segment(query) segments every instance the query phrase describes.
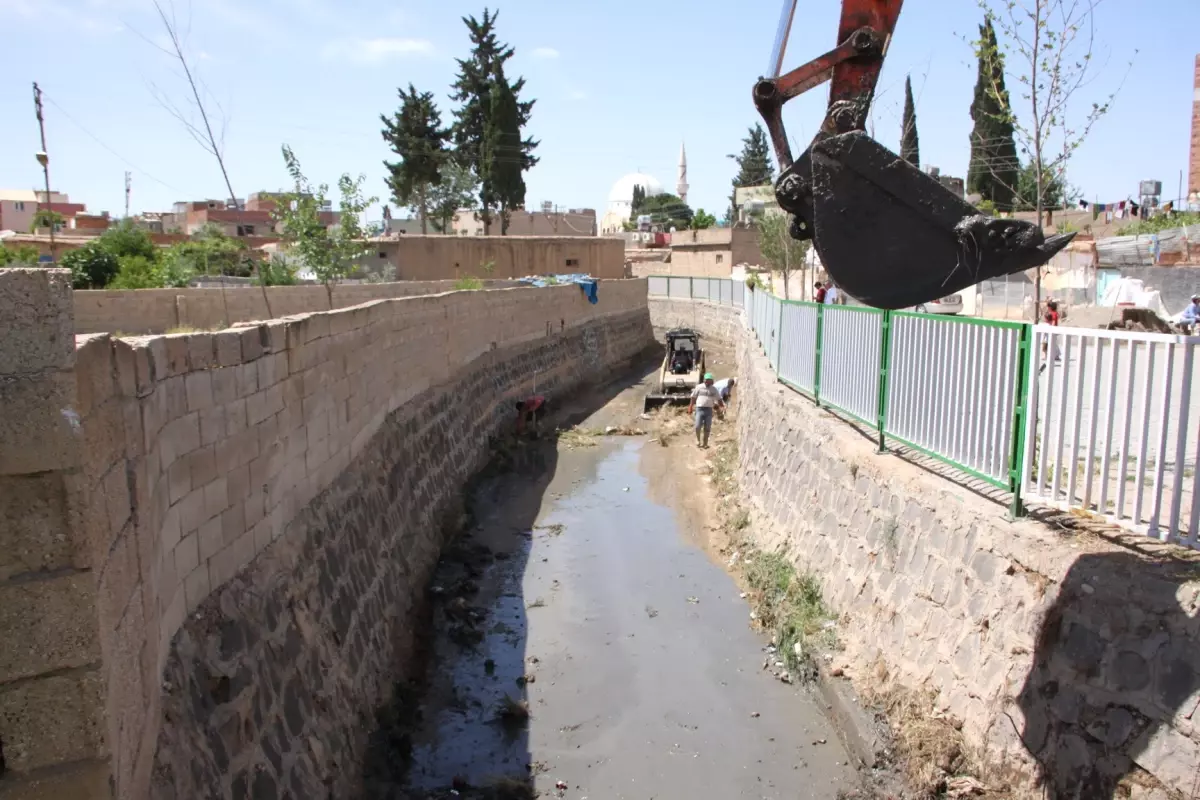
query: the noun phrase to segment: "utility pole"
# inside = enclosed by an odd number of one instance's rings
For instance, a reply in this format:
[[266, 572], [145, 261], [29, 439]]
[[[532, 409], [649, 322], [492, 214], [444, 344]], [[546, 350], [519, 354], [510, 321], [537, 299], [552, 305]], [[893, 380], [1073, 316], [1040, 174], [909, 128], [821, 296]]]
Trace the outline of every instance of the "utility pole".
[[[42, 93], [37, 83], [33, 81], [33, 92], [35, 104], [35, 110], [40, 132], [41, 149], [35, 156], [43, 169], [45, 184], [45, 200], [48, 212], [50, 211], [51, 197], [50, 183], [48, 167], [49, 157], [47, 151], [44, 122], [42, 99]], [[50, 241], [50, 251], [51, 263], [56, 262], [56, 255], [55, 234], [53, 217], [49, 217]]]
[[125, 173], [125, 211], [124, 216], [127, 220], [130, 215], [131, 176], [131, 172], [127, 171]]

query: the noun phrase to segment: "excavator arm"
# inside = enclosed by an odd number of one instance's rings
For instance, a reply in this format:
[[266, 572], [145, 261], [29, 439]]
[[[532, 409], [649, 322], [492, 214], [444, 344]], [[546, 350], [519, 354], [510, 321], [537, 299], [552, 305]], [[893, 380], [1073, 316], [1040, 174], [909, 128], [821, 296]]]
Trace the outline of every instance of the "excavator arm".
[[[786, 74], [779, 76], [797, 0], [786, 0], [771, 65], [774, 76], [760, 79], [753, 88], [753, 100], [767, 127], [781, 172], [774, 188], [778, 205], [792, 216], [791, 235], [798, 240], [811, 239], [824, 267], [834, 282], [858, 300], [880, 308], [897, 309], [929, 302], [985, 280], [1043, 265], [1073, 238], [1073, 234], [1046, 238], [1038, 226], [1026, 221], [989, 218], [935, 180], [865, 135], [865, 126], [886, 52], [899, 17], [903, 0], [843, 0], [836, 48]], [[781, 115], [787, 101], [828, 81], [831, 85], [826, 116], [809, 147], [794, 160]]]

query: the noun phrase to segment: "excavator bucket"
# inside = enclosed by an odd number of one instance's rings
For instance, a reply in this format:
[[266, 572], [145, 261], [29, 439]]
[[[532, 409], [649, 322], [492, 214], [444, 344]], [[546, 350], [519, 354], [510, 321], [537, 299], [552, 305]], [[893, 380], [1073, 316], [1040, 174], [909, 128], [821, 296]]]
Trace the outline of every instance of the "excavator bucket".
[[1034, 222], [986, 217], [936, 180], [894, 154], [859, 130], [816, 141], [807, 155], [812, 169], [811, 217], [813, 243], [827, 272], [838, 286], [863, 303], [883, 309], [902, 309], [957, 292], [982, 281], [1043, 265], [1070, 242], [1074, 234], [1046, 237]]

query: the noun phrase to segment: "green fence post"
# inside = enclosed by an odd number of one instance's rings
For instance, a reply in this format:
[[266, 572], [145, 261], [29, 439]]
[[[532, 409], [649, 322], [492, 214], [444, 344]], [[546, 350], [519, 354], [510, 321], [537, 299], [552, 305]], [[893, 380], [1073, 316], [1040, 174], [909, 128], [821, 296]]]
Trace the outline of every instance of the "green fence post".
[[1020, 329], [1016, 370], [1012, 446], [1009, 459], [1009, 491], [1013, 495], [1008, 516], [1014, 520], [1025, 516], [1026, 512], [1021, 495], [1024, 462], [1025, 432], [1028, 416], [1033, 410], [1028, 407], [1030, 384], [1028, 377], [1032, 331], [1031, 324], [1023, 324]]
[[885, 453], [887, 449], [885, 439], [890, 366], [890, 352], [891, 336], [890, 331], [892, 319], [890, 310], [884, 310], [881, 322], [880, 377], [877, 419], [878, 441], [877, 453]]
[[823, 336], [823, 327], [824, 305], [817, 305], [817, 316], [814, 358], [815, 358], [814, 369], [813, 394], [817, 406], [820, 406], [820, 385]]
[[780, 372], [782, 364], [781, 356], [782, 354], [782, 334], [783, 330], [782, 325], [783, 321], [784, 301], [780, 299], [776, 299], [779, 306], [779, 319], [776, 331], [776, 342], [777, 348], [775, 372], [778, 380], [780, 376]]

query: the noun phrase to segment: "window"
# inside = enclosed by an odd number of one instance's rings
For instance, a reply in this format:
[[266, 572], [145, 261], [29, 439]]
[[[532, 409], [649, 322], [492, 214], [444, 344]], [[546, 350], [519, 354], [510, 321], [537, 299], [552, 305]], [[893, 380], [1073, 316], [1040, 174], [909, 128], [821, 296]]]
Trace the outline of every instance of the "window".
[[255, 235], [255, 225], [238, 225], [236, 235], [240, 237], [247, 236], [251, 236]]
[[482, 227], [476, 229], [475, 234], [477, 236], [482, 236], [484, 232]]
[[14, 205], [16, 211], [25, 211], [25, 203], [22, 201], [16, 201]]
[[566, 267], [579, 267], [579, 259], [567, 258], [566, 261]]
[[384, 251], [379, 251], [378, 254], [378, 258], [381, 259], [386, 259], [387, 257], [386, 252]]
[[716, 254], [715, 259], [717, 264], [722, 263], [723, 263], [723, 254]]

